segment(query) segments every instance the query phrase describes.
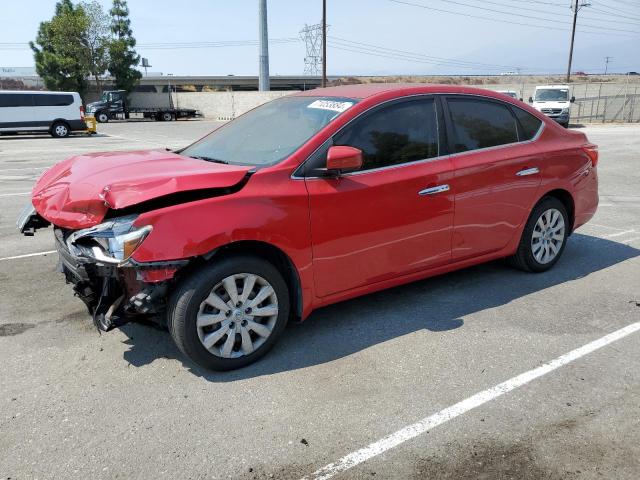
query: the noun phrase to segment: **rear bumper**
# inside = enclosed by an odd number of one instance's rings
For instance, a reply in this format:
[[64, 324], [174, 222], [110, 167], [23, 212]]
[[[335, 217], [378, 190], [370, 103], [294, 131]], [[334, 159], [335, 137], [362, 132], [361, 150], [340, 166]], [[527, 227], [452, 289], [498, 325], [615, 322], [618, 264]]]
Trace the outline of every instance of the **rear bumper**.
[[588, 222], [595, 214], [597, 210], [599, 202], [597, 167], [592, 167], [589, 172], [582, 180], [574, 195], [575, 213], [573, 231]]

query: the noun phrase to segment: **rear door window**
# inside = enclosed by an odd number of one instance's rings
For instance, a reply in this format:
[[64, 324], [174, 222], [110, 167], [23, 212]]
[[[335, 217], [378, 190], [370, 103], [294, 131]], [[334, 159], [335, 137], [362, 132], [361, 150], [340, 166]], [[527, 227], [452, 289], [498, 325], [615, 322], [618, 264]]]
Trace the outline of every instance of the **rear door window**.
[[33, 94], [13, 93], [0, 93], [0, 107], [33, 107]]
[[447, 103], [451, 118], [454, 153], [457, 153], [518, 142], [518, 132], [516, 119], [507, 105], [494, 101], [465, 97], [458, 98], [448, 97]]
[[413, 100], [402, 101], [381, 107], [359, 119], [334, 136], [333, 145], [346, 145], [361, 149], [363, 153], [363, 170], [378, 168], [432, 158], [438, 156], [438, 134], [436, 110], [433, 97]]

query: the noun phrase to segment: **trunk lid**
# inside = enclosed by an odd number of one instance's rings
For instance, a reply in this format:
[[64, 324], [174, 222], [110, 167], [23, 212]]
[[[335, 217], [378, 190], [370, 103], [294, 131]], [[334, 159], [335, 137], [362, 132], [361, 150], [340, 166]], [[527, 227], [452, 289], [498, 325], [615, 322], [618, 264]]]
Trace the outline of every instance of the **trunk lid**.
[[72, 157], [55, 165], [44, 173], [37, 182], [32, 192], [32, 203], [39, 215], [55, 225], [71, 229], [86, 228], [100, 223], [110, 209], [119, 210], [151, 200], [181, 192], [232, 187], [240, 182], [253, 167], [220, 164], [182, 156], [165, 150], [146, 150], [144, 151], [97, 153]]

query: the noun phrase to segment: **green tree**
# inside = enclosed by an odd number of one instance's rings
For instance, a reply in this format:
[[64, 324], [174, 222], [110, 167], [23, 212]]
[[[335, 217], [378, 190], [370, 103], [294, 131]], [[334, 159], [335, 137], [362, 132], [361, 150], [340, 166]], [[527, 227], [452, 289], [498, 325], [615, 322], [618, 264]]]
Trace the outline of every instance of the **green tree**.
[[83, 36], [83, 43], [86, 49], [86, 54], [90, 72], [94, 78], [96, 83], [96, 88], [98, 92], [102, 92], [101, 77], [109, 67], [109, 51], [111, 42], [110, 29], [110, 20], [100, 4], [95, 0], [89, 2], [81, 2], [79, 5], [85, 12], [87, 19], [87, 27]]
[[61, 0], [56, 3], [55, 12], [52, 20], [41, 22], [35, 42], [30, 42], [30, 46], [34, 53], [37, 74], [43, 79], [46, 88], [53, 90], [60, 90], [77, 91], [82, 95], [86, 94], [88, 86], [87, 77], [90, 71], [84, 44], [84, 36], [87, 31], [89, 20], [82, 6], [75, 7], [70, 0]]
[[130, 92], [142, 76], [140, 72], [134, 68], [139, 63], [140, 58], [135, 49], [136, 42], [131, 30], [129, 16], [129, 11], [126, 0], [113, 0], [113, 5], [110, 11], [111, 19], [111, 31], [114, 37], [111, 42], [109, 52], [110, 59], [108, 70], [115, 79], [115, 87]]

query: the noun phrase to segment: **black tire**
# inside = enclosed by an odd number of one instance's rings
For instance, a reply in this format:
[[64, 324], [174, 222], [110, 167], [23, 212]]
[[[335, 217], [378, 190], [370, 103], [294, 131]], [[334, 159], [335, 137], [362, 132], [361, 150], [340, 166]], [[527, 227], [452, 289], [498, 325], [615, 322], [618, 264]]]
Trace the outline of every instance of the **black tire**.
[[50, 133], [54, 138], [64, 138], [69, 136], [70, 132], [69, 125], [64, 122], [56, 122], [51, 126]]
[[[571, 226], [567, 211], [563, 203], [555, 197], [543, 197], [533, 209], [523, 231], [517, 251], [513, 256], [508, 258], [510, 264], [516, 268], [529, 272], [537, 273], [546, 271], [553, 267], [562, 255], [566, 245]], [[565, 226], [563, 234], [562, 244], [552, 260], [546, 263], [542, 263], [537, 260], [534, 255], [532, 245], [534, 230], [538, 221], [544, 212], [548, 212], [551, 208], [560, 212]]]
[[99, 123], [106, 123], [108, 122], [110, 118], [108, 114], [108, 113], [102, 111], [95, 114], [96, 121]]
[[168, 112], [163, 112], [161, 115], [162, 122], [163, 121], [173, 121], [174, 119], [174, 117], [172, 113]]
[[[167, 313], [167, 323], [168, 329], [175, 343], [182, 353], [204, 368], [221, 371], [236, 369], [251, 364], [267, 353], [283, 332], [289, 317], [290, 305], [288, 288], [281, 274], [271, 263], [256, 257], [245, 255], [234, 255], [206, 265], [195, 271], [181, 281], [171, 296]], [[215, 286], [228, 276], [241, 273], [248, 273], [260, 276], [271, 285], [277, 298], [278, 312], [277, 318], [270, 334], [263, 343], [251, 353], [237, 358], [225, 358], [216, 355], [205, 348], [199, 337], [196, 319], [201, 304]]]

